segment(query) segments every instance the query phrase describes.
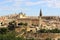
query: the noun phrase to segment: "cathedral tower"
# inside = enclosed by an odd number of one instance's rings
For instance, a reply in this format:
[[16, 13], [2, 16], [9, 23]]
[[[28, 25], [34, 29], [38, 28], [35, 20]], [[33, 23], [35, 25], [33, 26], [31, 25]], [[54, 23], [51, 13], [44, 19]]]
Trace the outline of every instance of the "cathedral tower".
[[42, 23], [41, 25], [42, 21], [42, 17], [41, 19], [42, 15], [42, 11], [40, 9], [39, 20], [39, 28], [42, 29]]
[[40, 13], [39, 15], [41, 18], [42, 14], [42, 10], [40, 10]]

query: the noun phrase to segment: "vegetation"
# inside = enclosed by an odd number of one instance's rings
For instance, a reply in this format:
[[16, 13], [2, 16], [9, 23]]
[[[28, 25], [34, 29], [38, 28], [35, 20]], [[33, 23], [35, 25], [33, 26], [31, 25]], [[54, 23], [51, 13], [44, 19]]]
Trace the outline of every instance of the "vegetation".
[[32, 26], [39, 26], [36, 24], [32, 24]]
[[9, 21], [8, 29], [11, 30], [15, 30], [16, 24], [16, 22], [14, 21], [10, 22]]
[[0, 40], [24, 40], [24, 38], [20, 37], [16, 37], [15, 33], [13, 32], [9, 32], [5, 34], [0, 34]]
[[0, 28], [0, 40], [26, 40], [22, 37], [15, 37], [17, 36], [15, 31], [14, 31], [16, 26], [16, 22], [14, 21], [10, 22], [9, 23], [8, 28]]
[[60, 33], [60, 30], [58, 29], [46, 30], [47, 29], [42, 29], [37, 32], [42, 33]]
[[17, 24], [20, 26], [24, 25], [23, 24], [22, 22]]
[[18, 23], [19, 26], [23, 26], [21, 25], [27, 26], [29, 24], [25, 23], [19, 22], [21, 23]]
[[0, 34], [5, 34], [9, 31], [8, 30], [7, 28], [0, 28]]
[[29, 24], [26, 23], [23, 25], [27, 26]]
[[34, 38], [30, 38], [32, 39], [25, 39], [28, 40], [34, 40]]
[[[16, 26], [16, 22], [14, 21], [10, 22], [9, 23], [8, 28], [0, 28], [0, 40], [34, 40], [34, 38], [28, 39], [23, 38], [25, 37], [15, 37], [17, 36], [15, 31], [14, 31]], [[56, 29], [49, 30], [43, 29], [42, 29], [37, 32], [39, 33], [60, 33], [60, 30]], [[25, 23], [20, 23], [17, 25], [22, 25], [27, 26], [29, 24]], [[51, 38], [47, 38], [46, 40], [51, 40]], [[24, 31], [26, 30], [21, 30]]]
[[7, 31], [10, 29], [6, 28], [0, 28], [0, 40], [26, 40], [22, 37], [16, 37], [16, 32], [14, 30], [10, 31]]
[[[9, 24], [8, 28], [0, 28], [0, 40], [27, 40], [23, 37], [17, 37], [16, 32], [13, 30], [11, 30], [15, 28], [15, 24], [16, 23], [13, 22], [9, 23]], [[31, 39], [26, 39], [29, 40]], [[32, 38], [31, 40], [33, 40]], [[13, 25], [13, 23], [14, 23], [14, 24]], [[10, 30], [12, 31], [9, 31]]]
[[60, 38], [57, 39], [60, 40]]

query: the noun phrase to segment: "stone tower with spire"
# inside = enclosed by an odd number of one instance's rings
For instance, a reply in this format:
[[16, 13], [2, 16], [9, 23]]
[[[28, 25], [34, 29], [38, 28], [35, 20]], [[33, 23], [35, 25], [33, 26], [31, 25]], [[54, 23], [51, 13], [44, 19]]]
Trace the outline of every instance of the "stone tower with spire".
[[42, 18], [42, 10], [40, 8], [39, 19], [39, 28], [42, 29], [42, 25], [41, 27], [42, 23], [41, 25], [42, 20], [41, 16]]

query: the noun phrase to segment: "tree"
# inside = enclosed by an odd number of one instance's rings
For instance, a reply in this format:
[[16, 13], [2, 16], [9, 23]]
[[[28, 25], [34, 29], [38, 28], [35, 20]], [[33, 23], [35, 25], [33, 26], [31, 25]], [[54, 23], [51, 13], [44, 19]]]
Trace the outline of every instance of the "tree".
[[44, 29], [42, 29], [37, 32], [41, 33], [45, 33], [48, 32]]
[[26, 23], [23, 25], [27, 26], [29, 24]]
[[6, 34], [8, 30], [7, 28], [0, 28], [0, 34]]
[[14, 21], [10, 22], [9, 21], [8, 29], [11, 30], [15, 30], [16, 24], [16, 22]]
[[25, 23], [21, 23], [23, 22], [17, 24], [20, 26], [27, 26], [29, 24]]
[[22, 22], [17, 24], [20, 26], [24, 25], [23, 24]]

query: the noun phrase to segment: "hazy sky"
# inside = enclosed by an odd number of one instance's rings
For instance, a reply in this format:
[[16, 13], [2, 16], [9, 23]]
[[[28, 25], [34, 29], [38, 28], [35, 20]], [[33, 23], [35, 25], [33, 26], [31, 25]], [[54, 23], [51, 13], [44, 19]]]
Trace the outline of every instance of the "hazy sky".
[[18, 13], [22, 11], [22, 12], [28, 14], [26, 15], [38, 16], [40, 11], [40, 9], [41, 9], [44, 16], [48, 15], [46, 16], [50, 15], [51, 17], [51, 15], [56, 16], [60, 16], [60, 0], [0, 0], [0, 16], [5, 15], [11, 14]]

